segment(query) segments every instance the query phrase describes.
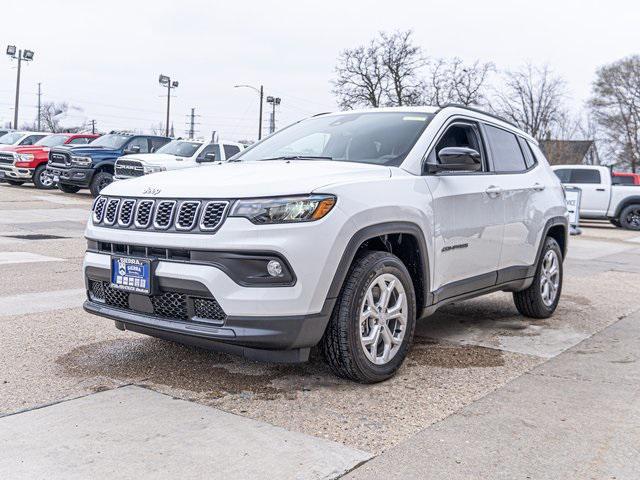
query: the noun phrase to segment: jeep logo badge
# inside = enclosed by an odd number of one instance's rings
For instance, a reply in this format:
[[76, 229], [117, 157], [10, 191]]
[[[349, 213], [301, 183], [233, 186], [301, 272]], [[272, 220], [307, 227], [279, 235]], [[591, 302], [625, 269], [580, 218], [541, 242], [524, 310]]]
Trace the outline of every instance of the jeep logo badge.
[[143, 194], [156, 195], [160, 193], [161, 191], [162, 190], [158, 187], [152, 186], [148, 186], [143, 190]]

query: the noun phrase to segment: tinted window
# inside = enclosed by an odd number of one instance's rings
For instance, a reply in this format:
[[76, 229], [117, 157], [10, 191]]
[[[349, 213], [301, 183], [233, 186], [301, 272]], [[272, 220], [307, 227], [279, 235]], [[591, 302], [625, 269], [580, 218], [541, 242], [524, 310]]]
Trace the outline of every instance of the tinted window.
[[528, 169], [534, 166], [536, 162], [535, 157], [527, 141], [520, 137], [517, 138], [520, 144], [521, 149], [524, 155], [526, 167]]
[[514, 134], [502, 129], [488, 125], [485, 125], [489, 143], [491, 147], [493, 161], [495, 171], [500, 172], [517, 172], [527, 170], [524, 157], [517, 138]]
[[151, 144], [152, 152], [155, 152], [160, 148], [169, 142], [170, 140], [166, 138], [151, 138]]
[[597, 184], [601, 183], [601, 178], [599, 170], [585, 169], [572, 169], [571, 180], [569, 183], [580, 184]]
[[615, 185], [634, 185], [634, 178], [630, 176], [621, 176], [616, 175], [612, 176], [612, 183]]
[[554, 170], [554, 172], [561, 182], [562, 183], [570, 183], [571, 175], [571, 169], [556, 169], [558, 170]]
[[210, 153], [214, 153], [216, 157], [217, 162], [221, 159], [219, 144], [209, 144], [202, 150], [198, 156], [198, 160], [204, 160], [206, 154]]
[[132, 140], [127, 144], [126, 148], [127, 150], [131, 150], [136, 146], [140, 148], [139, 153], [148, 153], [149, 151], [147, 138], [141, 137], [137, 137]]
[[228, 159], [239, 152], [240, 148], [234, 145], [226, 145], [226, 144], [223, 146], [226, 159]]

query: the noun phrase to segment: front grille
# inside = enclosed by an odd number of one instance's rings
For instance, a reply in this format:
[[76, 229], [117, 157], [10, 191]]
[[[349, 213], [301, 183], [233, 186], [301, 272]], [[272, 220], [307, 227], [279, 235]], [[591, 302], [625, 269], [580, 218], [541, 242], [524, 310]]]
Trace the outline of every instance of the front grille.
[[109, 199], [107, 203], [106, 210], [104, 216], [104, 220], [105, 224], [109, 225], [113, 225], [116, 221], [117, 214], [118, 208], [120, 201], [119, 199]]
[[52, 151], [49, 154], [49, 162], [51, 165], [62, 166], [70, 166], [70, 157], [67, 153]]
[[116, 161], [115, 170], [115, 175], [119, 177], [138, 177], [144, 175], [144, 168], [141, 162], [132, 160], [123, 160], [125, 159]]
[[216, 229], [220, 226], [227, 208], [228, 206], [228, 202], [208, 202], [204, 208], [204, 212], [201, 219], [200, 226], [201, 230], [207, 231], [211, 231]]
[[[214, 297], [209, 298], [193, 296], [173, 291], [167, 291], [159, 294], [150, 296], [151, 303], [153, 307], [153, 315], [162, 318], [186, 321], [203, 321], [221, 325], [226, 319], [226, 314]], [[129, 305], [129, 292], [112, 288], [108, 282], [102, 281], [89, 280], [89, 299], [95, 302], [102, 303], [121, 310], [134, 311]], [[139, 313], [149, 314], [147, 311]]]
[[135, 200], [129, 199], [123, 200], [120, 209], [118, 219], [118, 225], [124, 227], [128, 227], [131, 225], [133, 218], [133, 212], [135, 205]]
[[176, 201], [160, 201], [157, 206], [154, 217], [154, 221], [153, 223], [155, 228], [164, 230], [169, 228], [172, 222], [176, 204]]
[[226, 201], [208, 201], [194, 200], [144, 199], [109, 197], [100, 196], [94, 203], [92, 216], [94, 225], [128, 229], [152, 229], [170, 232], [183, 232], [212, 233], [220, 228], [226, 217], [230, 203]]
[[0, 153], [0, 164], [6, 164], [13, 165], [14, 161], [14, 155], [11, 153]]

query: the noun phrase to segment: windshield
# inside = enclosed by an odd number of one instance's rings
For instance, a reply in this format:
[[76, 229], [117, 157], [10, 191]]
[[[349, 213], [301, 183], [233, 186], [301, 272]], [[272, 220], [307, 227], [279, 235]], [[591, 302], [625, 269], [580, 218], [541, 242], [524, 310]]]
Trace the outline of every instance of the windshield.
[[127, 135], [113, 134], [108, 134], [102, 136], [91, 142], [91, 146], [103, 146], [109, 148], [120, 148], [132, 137]]
[[24, 136], [24, 134], [19, 132], [14, 132], [12, 133], [8, 133], [1, 137], [0, 138], [0, 144], [5, 144], [10, 145], [14, 144]]
[[49, 147], [63, 145], [68, 138], [68, 135], [51, 135], [41, 139], [34, 144], [35, 145]]
[[237, 157], [241, 161], [296, 157], [325, 159], [396, 166], [400, 165], [432, 118], [434, 114], [395, 112], [372, 112], [370, 113], [348, 113], [310, 118], [284, 129]]
[[165, 145], [158, 149], [155, 153], [172, 155], [182, 157], [190, 157], [194, 155], [198, 148], [202, 146], [202, 142], [194, 142], [177, 140], [173, 140]]

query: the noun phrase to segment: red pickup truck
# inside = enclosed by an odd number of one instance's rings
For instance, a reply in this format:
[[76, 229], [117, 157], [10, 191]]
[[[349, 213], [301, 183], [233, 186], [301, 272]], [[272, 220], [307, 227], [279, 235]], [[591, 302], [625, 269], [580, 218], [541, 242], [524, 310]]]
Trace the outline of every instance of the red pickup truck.
[[38, 189], [50, 189], [55, 187], [50, 177], [46, 173], [46, 168], [50, 148], [54, 146], [88, 144], [100, 135], [81, 133], [60, 133], [46, 136], [32, 145], [5, 147], [0, 152], [0, 180], [4, 180], [12, 185], [21, 185], [26, 182], [33, 182]]

